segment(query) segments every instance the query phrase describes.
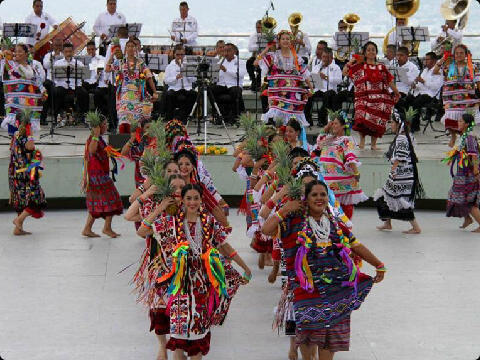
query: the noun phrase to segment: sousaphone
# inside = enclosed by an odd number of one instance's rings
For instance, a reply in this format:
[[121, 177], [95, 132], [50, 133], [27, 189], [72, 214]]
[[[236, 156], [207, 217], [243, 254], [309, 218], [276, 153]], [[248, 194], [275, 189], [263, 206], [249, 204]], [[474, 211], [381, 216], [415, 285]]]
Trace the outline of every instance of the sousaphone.
[[[420, 5], [420, 0], [386, 0], [386, 6], [389, 13], [397, 19], [405, 19], [408, 25], [408, 19], [416, 13]], [[394, 26], [386, 35], [384, 38], [383, 47], [383, 53], [386, 53], [388, 42], [389, 37], [394, 30], [395, 32], [396, 26]], [[412, 51], [410, 52], [415, 52], [415, 49], [418, 53], [419, 42], [416, 42], [412, 48], [409, 44], [404, 44]]]

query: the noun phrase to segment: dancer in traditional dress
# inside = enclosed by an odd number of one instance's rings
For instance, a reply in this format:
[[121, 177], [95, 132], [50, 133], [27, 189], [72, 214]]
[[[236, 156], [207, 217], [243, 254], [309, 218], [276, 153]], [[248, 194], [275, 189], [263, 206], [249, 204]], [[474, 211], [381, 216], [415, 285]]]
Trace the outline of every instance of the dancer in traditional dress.
[[[378, 150], [376, 145], [378, 137], [382, 137], [385, 131], [387, 121], [390, 119], [393, 107], [400, 97], [400, 95], [393, 81], [393, 77], [384, 64], [378, 63], [376, 58], [378, 53], [377, 45], [372, 42], [367, 42], [363, 48], [363, 59], [356, 57], [352, 58], [346, 65], [343, 70], [344, 76], [349, 76], [353, 81], [355, 88], [355, 116], [353, 129], [359, 132], [361, 138], [359, 146], [362, 150], [365, 145], [365, 136], [371, 136], [371, 150]], [[393, 92], [394, 98], [389, 91], [390, 88]]]
[[442, 95], [445, 113], [441, 120], [445, 127], [449, 132], [451, 136], [449, 146], [454, 147], [457, 134], [461, 132], [459, 128], [459, 121], [467, 110], [473, 111], [476, 123], [480, 123], [480, 115], [479, 108], [480, 100], [476, 95], [476, 89], [480, 90], [480, 73], [478, 68], [472, 62], [472, 55], [464, 44], [460, 44], [455, 47], [453, 60], [445, 56], [437, 62], [434, 68], [434, 74], [439, 74], [443, 68], [444, 79], [444, 83]]
[[19, 130], [12, 136], [10, 147], [10, 162], [8, 171], [10, 194], [10, 203], [18, 215], [13, 222], [14, 226], [13, 235], [27, 235], [32, 233], [23, 230], [23, 224], [26, 218], [31, 216], [37, 219], [43, 217], [43, 210], [46, 206], [46, 202], [45, 195], [40, 185], [40, 179], [42, 167], [42, 155], [40, 151], [35, 148], [34, 138], [32, 137], [31, 120], [31, 115], [29, 111], [24, 110], [15, 114], [17, 123], [13, 126]]
[[[473, 115], [465, 113], [458, 122], [458, 128], [462, 133], [459, 149], [454, 148], [446, 159], [451, 166], [451, 174], [453, 178], [453, 184], [448, 195], [446, 217], [463, 217], [464, 221], [460, 228], [464, 229], [473, 223], [472, 216], [479, 225], [473, 232], [480, 232], [480, 213], [479, 207], [480, 199], [479, 193], [480, 189], [479, 180], [480, 182], [479, 151], [478, 139], [475, 136], [470, 134], [475, 124], [475, 119]], [[456, 162], [456, 175], [453, 174], [453, 168]]]
[[414, 211], [415, 206], [414, 202], [416, 198], [420, 197], [423, 189], [420, 181], [417, 166], [418, 161], [409, 130], [409, 119], [403, 119], [397, 110], [394, 110], [394, 115], [390, 121], [392, 132], [396, 135], [392, 142], [386, 155], [392, 166], [387, 180], [383, 187], [379, 189], [375, 192], [374, 199], [377, 203], [377, 209], [380, 219], [385, 223], [376, 229], [383, 230], [392, 230], [391, 220], [394, 219], [405, 221], [409, 221], [413, 228], [403, 232], [407, 234], [421, 234], [421, 229], [415, 218]]
[[41, 76], [28, 62], [28, 56], [29, 54], [27, 46], [23, 44], [17, 44], [15, 47], [14, 60], [8, 60], [0, 55], [0, 69], [4, 69], [0, 77], [3, 75], [3, 80], [6, 116], [1, 125], [3, 128], [8, 129], [9, 134], [13, 135], [17, 129], [15, 125], [16, 121], [16, 115], [25, 109], [30, 109], [30, 126], [33, 131], [40, 131], [40, 114], [42, 110], [42, 101], [46, 100], [48, 95], [42, 83]]
[[[85, 226], [81, 235], [88, 237], [99, 237], [99, 235], [93, 232], [92, 227], [96, 219], [101, 217], [105, 219], [105, 223], [102, 232], [113, 239], [121, 235], [113, 231], [112, 226], [112, 216], [122, 214], [123, 210], [123, 205], [118, 192], [109, 174], [110, 169], [109, 162], [111, 148], [107, 145], [102, 136], [107, 130], [107, 122], [104, 118], [94, 123], [90, 122], [92, 129], [92, 133], [87, 140], [85, 147], [84, 160], [84, 174], [82, 184], [82, 189], [86, 195], [86, 202], [88, 214]], [[89, 114], [86, 115], [88, 120]]]
[[[168, 306], [170, 314], [170, 339], [167, 344], [167, 349], [174, 351], [177, 360], [186, 355], [194, 359], [199, 359], [208, 354], [210, 346], [210, 330], [211, 326], [222, 324], [227, 314], [231, 301], [237, 290], [239, 285], [247, 283], [251, 277], [251, 271], [238, 254], [226, 241], [228, 231], [216, 222], [214, 218], [202, 209], [202, 188], [197, 184], [188, 184], [182, 190], [183, 209], [175, 216], [158, 218], [156, 225], [157, 231], [170, 236], [162, 237], [173, 250], [172, 255], [167, 261], [167, 270], [161, 270], [157, 282], [159, 286], [168, 286]], [[220, 254], [236, 262], [244, 271], [243, 278], [232, 268], [225, 268], [225, 261], [220, 258]]]
[[351, 219], [353, 215], [354, 205], [369, 199], [364, 193], [360, 187], [359, 181], [360, 177], [359, 166], [361, 165], [354, 151], [355, 145], [352, 137], [346, 135], [350, 128], [348, 120], [343, 112], [334, 112], [330, 114], [331, 120], [325, 129], [331, 135], [322, 134], [317, 137], [317, 148], [319, 151], [319, 159], [321, 166], [321, 170], [325, 181], [335, 194], [335, 196], [348, 218]]
[[[128, 40], [125, 47], [125, 57], [120, 59], [114, 59], [114, 54], [107, 60], [105, 72], [114, 72], [114, 76], [117, 94], [117, 102], [116, 107], [119, 120], [119, 132], [129, 134], [130, 132], [130, 124], [134, 121], [140, 122], [149, 120], [153, 106], [152, 101], [156, 101], [158, 97], [151, 72], [145, 64], [144, 61], [136, 56], [136, 45], [134, 40]], [[153, 93], [153, 97], [150, 96], [147, 90], [147, 83]]]
[[295, 118], [291, 118], [285, 127], [285, 141], [290, 145], [292, 149], [296, 147], [302, 148], [310, 153], [313, 149], [313, 146], [309, 145], [307, 141], [305, 129], [301, 127], [301, 125]]
[[135, 162], [135, 168], [134, 177], [135, 185], [137, 188], [145, 182], [145, 179], [141, 172], [140, 160], [146, 147], [150, 144], [150, 140], [146, 132], [149, 126], [149, 122], [136, 123], [136, 127], [131, 129], [130, 139], [127, 142], [123, 147], [121, 151], [122, 156], [124, 156]]
[[[305, 201], [291, 200], [266, 221], [262, 230], [265, 234], [274, 236], [280, 224], [281, 232], [281, 244], [286, 256], [286, 264], [290, 287], [293, 293], [293, 302], [296, 326], [296, 342], [299, 346], [304, 360], [312, 360], [317, 346], [320, 360], [332, 359], [336, 351], [349, 351], [350, 333], [350, 316], [352, 311], [358, 309], [372, 287], [372, 283], [382, 281], [386, 270], [384, 265], [363, 245], [359, 243], [345, 225], [334, 216], [328, 206], [328, 189], [326, 184], [318, 180], [313, 180], [305, 186]], [[376, 276], [372, 278], [360, 272], [350, 256], [352, 252], [376, 268]]]
[[293, 116], [305, 127], [309, 126], [304, 114], [303, 110], [308, 98], [313, 92], [313, 87], [309, 79], [310, 74], [307, 68], [308, 64], [304, 63], [302, 58], [297, 56], [296, 52], [292, 44], [293, 37], [289, 31], [283, 30], [277, 34], [278, 46], [278, 50], [273, 51], [271, 44], [259, 55], [254, 63], [255, 66], [260, 66], [262, 73], [262, 77], [267, 76], [268, 86], [269, 111], [262, 115], [262, 120], [266, 122], [270, 119], [282, 119], [284, 126]]

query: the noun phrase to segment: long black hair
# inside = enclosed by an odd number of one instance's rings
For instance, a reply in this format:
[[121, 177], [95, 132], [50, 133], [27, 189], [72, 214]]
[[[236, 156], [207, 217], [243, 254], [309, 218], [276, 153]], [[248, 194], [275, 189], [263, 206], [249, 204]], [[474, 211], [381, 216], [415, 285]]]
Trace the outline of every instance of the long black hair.
[[319, 185], [323, 186], [328, 194], [328, 187], [325, 182], [321, 181], [322, 180], [315, 179], [305, 185], [305, 198], [307, 198], [310, 193], [313, 189], [314, 186]]
[[189, 190], [193, 190], [197, 191], [200, 195], [201, 197], [203, 194], [203, 189], [200, 185], [196, 184], [186, 184], [182, 189], [181, 193], [181, 197], [183, 198]]

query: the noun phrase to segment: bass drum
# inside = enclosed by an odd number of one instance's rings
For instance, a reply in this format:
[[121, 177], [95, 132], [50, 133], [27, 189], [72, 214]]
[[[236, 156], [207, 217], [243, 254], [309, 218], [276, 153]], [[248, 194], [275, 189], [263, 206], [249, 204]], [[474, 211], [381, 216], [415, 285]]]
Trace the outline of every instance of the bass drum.
[[70, 16], [64, 21], [55, 29], [52, 31], [44, 38], [35, 44], [34, 48], [35, 52], [34, 59], [41, 62], [44, 56], [51, 51], [51, 46], [53, 39], [57, 38], [61, 38], [63, 41], [68, 40], [73, 46], [75, 56], [82, 51], [86, 45], [89, 40], [88, 36], [84, 33], [81, 29], [84, 23], [77, 25]]

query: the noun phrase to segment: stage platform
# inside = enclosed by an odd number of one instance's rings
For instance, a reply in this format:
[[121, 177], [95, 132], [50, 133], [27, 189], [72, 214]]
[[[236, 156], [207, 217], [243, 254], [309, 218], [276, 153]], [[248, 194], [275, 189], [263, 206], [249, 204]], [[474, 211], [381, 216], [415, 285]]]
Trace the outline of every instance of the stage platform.
[[[74, 208], [83, 203], [79, 185], [81, 180], [83, 162], [84, 144], [90, 132], [84, 127], [66, 128], [57, 129], [58, 133], [74, 135], [74, 139], [61, 136], [46, 137], [37, 141], [37, 145], [44, 155], [45, 169], [41, 182], [48, 199], [53, 200], [57, 199], [61, 206]], [[446, 196], [451, 185], [451, 179], [448, 166], [442, 164], [441, 160], [448, 149], [446, 136], [435, 138], [442, 132], [433, 132], [429, 127], [425, 134], [417, 134], [415, 138], [417, 155], [420, 161], [419, 166], [419, 171], [426, 193], [426, 201], [419, 202], [420, 207], [433, 208], [443, 207]], [[378, 141], [381, 151], [371, 151], [367, 142], [367, 148], [363, 150], [358, 149], [358, 154], [362, 164], [360, 169], [361, 175], [361, 185], [367, 195], [371, 197], [377, 188], [383, 185], [390, 168], [384, 156], [394, 135], [387, 135]], [[220, 193], [235, 203], [243, 193], [245, 185], [231, 169], [233, 164], [233, 158], [229, 155], [222, 156], [201, 156], [211, 174]], [[230, 142], [239, 143], [244, 132], [236, 127], [225, 127], [208, 124], [208, 143], [225, 145], [231, 155], [233, 148]], [[133, 188], [133, 163], [127, 162], [126, 168], [117, 175], [117, 186], [122, 196], [130, 194]], [[0, 167], [7, 170], [9, 159], [9, 139], [0, 137]], [[8, 187], [8, 179], [6, 174], [0, 178], [0, 208], [4, 209], [9, 196]], [[191, 123], [188, 130], [195, 142], [202, 143], [204, 139], [203, 135], [196, 136], [196, 125]], [[309, 138], [314, 139], [319, 132], [318, 126], [308, 129]], [[48, 133], [48, 127], [42, 127], [41, 134]], [[434, 128], [442, 129], [441, 123], [435, 123]], [[354, 133], [354, 138], [358, 141], [358, 134]], [[54, 200], [51, 205], [59, 207]]]

